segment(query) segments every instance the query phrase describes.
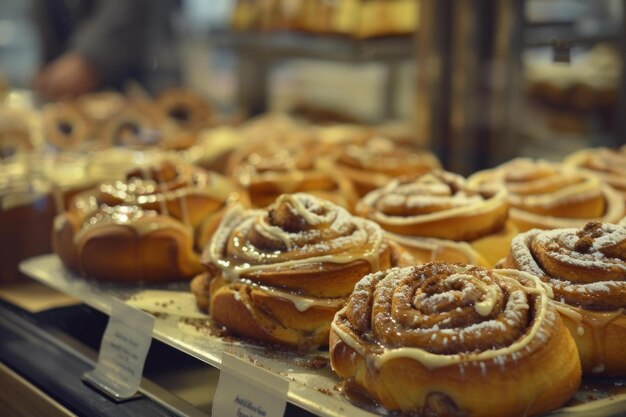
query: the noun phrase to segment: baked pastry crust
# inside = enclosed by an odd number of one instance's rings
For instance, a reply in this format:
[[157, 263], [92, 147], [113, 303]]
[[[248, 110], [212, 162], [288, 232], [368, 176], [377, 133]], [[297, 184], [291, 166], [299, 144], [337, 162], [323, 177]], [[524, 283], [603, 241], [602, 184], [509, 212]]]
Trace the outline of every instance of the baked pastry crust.
[[322, 157], [329, 151], [329, 146], [314, 139], [302, 137], [303, 138], [291, 138], [285, 142], [256, 140], [231, 155], [227, 171], [248, 192], [252, 205], [259, 208], [266, 207], [277, 199], [281, 194], [304, 192], [332, 202], [346, 208], [351, 211], [356, 203], [357, 196], [351, 183], [345, 178], [334, 171], [329, 161]]
[[87, 141], [91, 140], [95, 132], [94, 125], [80, 109], [78, 106], [70, 102], [59, 102], [61, 103], [50, 104], [45, 106], [42, 112], [42, 126], [45, 140], [55, 148], [59, 150], [75, 150], [84, 145]]
[[393, 178], [401, 176], [414, 174], [419, 175], [435, 169], [441, 169], [439, 161], [433, 154], [427, 151], [419, 151], [413, 148], [396, 144], [391, 140], [380, 137], [374, 137], [365, 141], [343, 144], [334, 158], [338, 170], [352, 182], [359, 196], [363, 196], [373, 190], [384, 186]]
[[196, 296], [200, 309], [209, 310], [212, 318], [235, 334], [261, 342], [282, 344], [304, 350], [327, 344], [330, 323], [336, 311], [341, 307], [359, 279], [370, 272], [390, 267], [395, 260], [391, 245], [384, 239], [382, 230], [374, 223], [350, 215], [345, 209], [307, 194], [282, 195], [266, 210], [244, 210], [236, 206], [226, 214], [202, 258], [209, 272], [194, 279], [191, 288]]
[[626, 360], [623, 353], [626, 336], [626, 237], [626, 226], [606, 223], [591, 222], [581, 229], [560, 229], [549, 231], [532, 230], [519, 235], [513, 240], [510, 253], [502, 263], [503, 267], [518, 269], [536, 275], [552, 288], [557, 308], [578, 346], [584, 373], [617, 376], [626, 376]]
[[432, 263], [415, 267], [388, 270], [366, 276], [357, 285], [346, 307], [338, 312], [332, 324], [330, 336], [330, 355], [332, 368], [343, 380], [347, 394], [354, 390], [367, 395], [389, 410], [422, 415], [477, 416], [509, 416], [534, 415], [559, 407], [575, 393], [580, 382], [581, 372], [575, 344], [562, 322], [539, 279], [529, 274], [512, 270], [492, 270], [471, 266]]
[[521, 232], [534, 228], [545, 229], [580, 227], [592, 220], [607, 222], [616, 222], [625, 215], [624, 200], [610, 187], [602, 184], [596, 176], [562, 165], [539, 160], [519, 158], [508, 162], [492, 170], [486, 170], [474, 174], [467, 180], [473, 188], [486, 189], [503, 185], [507, 188], [508, 194], [507, 199], [510, 205], [510, 218], [518, 227]]
[[358, 202], [356, 211], [360, 215], [376, 222], [387, 231], [389, 238], [399, 243], [412, 253], [416, 260], [426, 262], [437, 260], [480, 264], [489, 267], [506, 254], [506, 249], [516, 232], [515, 228], [507, 222], [508, 206], [506, 200], [506, 191], [502, 187], [482, 192], [468, 187], [464, 178], [456, 174], [439, 170], [435, 170], [427, 173], [405, 176], [394, 179], [385, 186], [369, 193]]
[[593, 148], [581, 150], [567, 157], [564, 162], [566, 165], [575, 167], [598, 177], [605, 183], [609, 185], [619, 193], [626, 202], [626, 144], [617, 150], [606, 148]]
[[227, 179], [213, 173], [208, 173], [200, 169], [166, 160], [154, 166], [133, 170], [128, 173], [125, 181], [106, 182], [96, 188], [77, 195], [67, 211], [56, 218], [53, 239], [54, 250], [68, 268], [89, 278], [119, 281], [137, 280], [160, 281], [190, 278], [203, 270], [198, 254], [195, 250], [197, 240], [203, 245], [209, 238], [224, 210], [235, 202], [245, 203], [245, 199]]
[[181, 129], [192, 130], [208, 127], [212, 124], [213, 109], [206, 100], [205, 100], [197, 93], [188, 89], [178, 88], [167, 89], [157, 97], [156, 103], [160, 110]]

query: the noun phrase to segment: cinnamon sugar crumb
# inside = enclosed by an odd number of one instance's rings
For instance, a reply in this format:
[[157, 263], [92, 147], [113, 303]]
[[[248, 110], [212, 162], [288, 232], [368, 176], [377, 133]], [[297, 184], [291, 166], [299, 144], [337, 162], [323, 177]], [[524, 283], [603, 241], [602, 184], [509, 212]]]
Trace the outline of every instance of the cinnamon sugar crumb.
[[589, 237], [581, 237], [574, 245], [574, 249], [576, 252], [583, 253], [588, 253], [593, 246], [593, 238]]
[[576, 233], [578, 237], [583, 238], [596, 238], [602, 236], [603, 233], [602, 228], [602, 222], [593, 221], [592, 222], [588, 222], [585, 226]]

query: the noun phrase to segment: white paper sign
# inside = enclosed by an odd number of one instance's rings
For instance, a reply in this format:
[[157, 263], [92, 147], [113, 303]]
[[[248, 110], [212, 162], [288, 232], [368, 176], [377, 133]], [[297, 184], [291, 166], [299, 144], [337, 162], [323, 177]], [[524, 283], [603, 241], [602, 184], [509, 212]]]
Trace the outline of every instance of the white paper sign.
[[279, 375], [273, 374], [248, 362], [223, 352], [221, 369], [218, 387], [213, 402], [212, 415], [222, 417], [283, 417], [285, 410], [289, 385], [289, 381]]
[[116, 399], [121, 400], [129, 398], [135, 395], [139, 388], [142, 376], [145, 361], [152, 339], [152, 333], [155, 321], [154, 317], [144, 312], [133, 308], [120, 301], [115, 300], [112, 309], [108, 324], [103, 336], [99, 353], [98, 361], [94, 370], [86, 373], [84, 377], [87, 381]]

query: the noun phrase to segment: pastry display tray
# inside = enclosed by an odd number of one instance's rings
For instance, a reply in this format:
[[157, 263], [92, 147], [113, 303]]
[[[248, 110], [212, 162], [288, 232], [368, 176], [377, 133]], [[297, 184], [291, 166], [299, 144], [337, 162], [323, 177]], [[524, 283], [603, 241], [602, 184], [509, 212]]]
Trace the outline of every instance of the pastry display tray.
[[[378, 409], [365, 410], [354, 405], [344, 398], [338, 388], [339, 379], [333, 374], [328, 363], [328, 351], [317, 351], [302, 355], [293, 352], [255, 345], [216, 335], [206, 324], [206, 317], [196, 309], [193, 296], [188, 290], [188, 283], [178, 283], [158, 285], [146, 284], [117, 284], [83, 280], [65, 269], [56, 255], [44, 255], [21, 262], [20, 268], [23, 273], [53, 288], [75, 297], [97, 310], [109, 315], [113, 303], [118, 299], [153, 313], [156, 318], [153, 337], [212, 366], [220, 368], [222, 352], [227, 352], [273, 373], [281, 375], [290, 381], [287, 401], [318, 416], [337, 417], [341, 416], [368, 417], [385, 414], [384, 410]], [[547, 415], [551, 416], [616, 416], [626, 414], [626, 381], [594, 381], [584, 383], [571, 404]]]

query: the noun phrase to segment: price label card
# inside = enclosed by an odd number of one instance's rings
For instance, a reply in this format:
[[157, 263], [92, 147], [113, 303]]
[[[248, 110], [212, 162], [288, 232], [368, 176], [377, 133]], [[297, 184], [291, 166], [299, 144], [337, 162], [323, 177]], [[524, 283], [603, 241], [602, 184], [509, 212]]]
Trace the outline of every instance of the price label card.
[[112, 306], [111, 314], [101, 342], [98, 361], [94, 370], [86, 373], [83, 378], [89, 383], [117, 400], [123, 400], [133, 397], [139, 389], [145, 361], [152, 339], [152, 333], [155, 321], [154, 317], [144, 312], [133, 308], [120, 301], [116, 301]]
[[221, 369], [218, 386], [213, 402], [212, 415], [223, 417], [283, 417], [285, 410], [289, 385], [289, 381], [279, 375], [273, 374], [246, 361], [223, 352]]

